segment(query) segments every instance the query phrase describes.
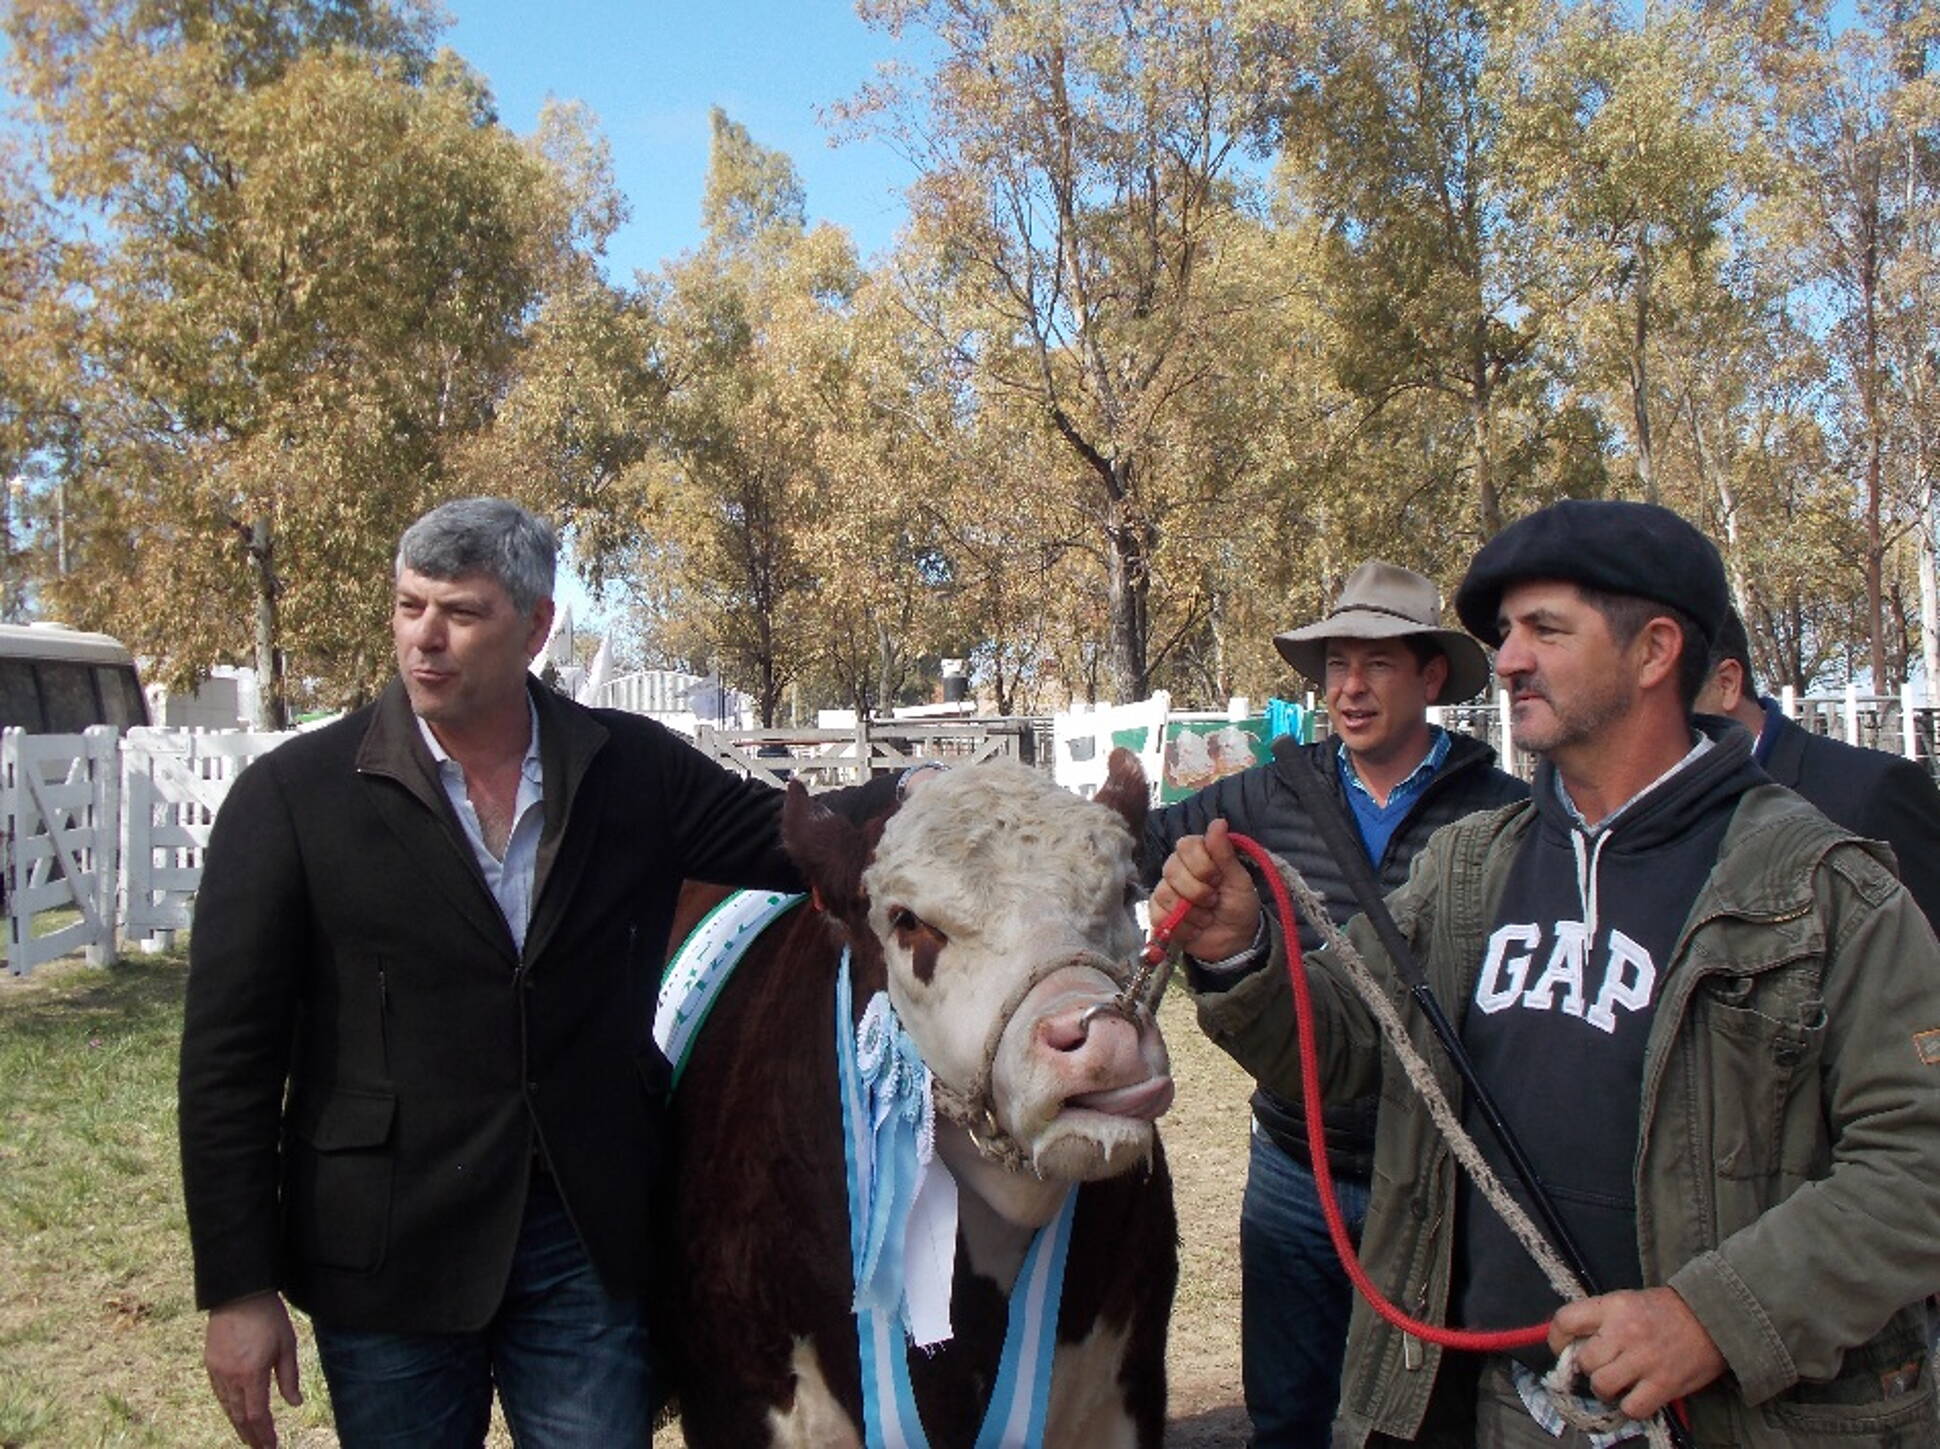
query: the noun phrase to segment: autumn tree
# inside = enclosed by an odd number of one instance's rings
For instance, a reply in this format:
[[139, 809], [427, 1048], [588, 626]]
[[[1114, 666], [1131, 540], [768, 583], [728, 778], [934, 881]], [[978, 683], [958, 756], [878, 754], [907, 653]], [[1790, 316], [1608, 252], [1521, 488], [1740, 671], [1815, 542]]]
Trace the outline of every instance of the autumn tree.
[[1102, 570], [1085, 550], [1091, 529], [1064, 504], [1069, 491], [1045, 484], [1076, 465], [1063, 445], [1011, 397], [980, 397], [975, 371], [946, 354], [934, 353], [917, 334], [903, 352], [905, 370], [877, 376], [871, 405], [882, 434], [893, 437], [907, 468], [904, 496], [915, 505], [925, 551], [916, 569], [896, 571], [921, 587], [927, 635], [937, 655], [968, 659], [974, 684], [990, 696], [999, 715], [1044, 712], [1069, 696], [1097, 698], [1100, 686], [1097, 670], [1069, 672], [1066, 665], [1084, 642], [1104, 639]]
[[1539, 223], [1517, 183], [1506, 124], [1527, 53], [1546, 43], [1555, 15], [1542, 4], [1491, 6], [1468, 0], [1352, 0], [1319, 14], [1298, 75], [1281, 108], [1282, 177], [1291, 198], [1331, 228], [1324, 277], [1340, 331], [1334, 361], [1343, 385], [1376, 406], [1410, 394], [1431, 393], [1459, 411], [1470, 434], [1470, 537], [1492, 536], [1506, 520], [1504, 466], [1520, 440], [1503, 436], [1505, 420], [1536, 407], [1545, 381], [1538, 372], [1546, 330], [1566, 301], [1537, 241]]
[[959, 560], [944, 551], [941, 507], [960, 456], [954, 392], [929, 366], [931, 360], [887, 276], [860, 275], [840, 324], [825, 334], [831, 346], [816, 394], [825, 421], [817, 439], [818, 473], [825, 494], [805, 533], [817, 571], [811, 672], [805, 682], [814, 698], [860, 711], [928, 701], [943, 657], [961, 636]]
[[652, 363], [663, 395], [643, 418], [648, 448], [622, 497], [610, 501], [638, 522], [629, 538], [610, 532], [594, 536], [590, 553], [650, 613], [644, 630], [661, 651], [707, 660], [754, 697], [763, 723], [773, 723], [788, 685], [806, 670], [816, 648], [813, 608], [819, 574], [810, 539], [829, 493], [820, 446], [846, 361], [846, 309], [861, 276], [851, 243], [832, 227], [807, 227], [799, 177], [786, 156], [756, 143], [745, 128], [715, 111], [700, 247], [647, 278], [643, 303], [651, 317]]
[[1901, 470], [1914, 516], [1923, 665], [1930, 691], [1940, 682], [1940, 85], [1933, 74], [1933, 49], [1940, 24], [1932, 6], [1906, 4], [1887, 11], [1889, 44], [1897, 85], [1893, 107], [1894, 126], [1900, 149], [1898, 199], [1905, 241], [1883, 270], [1886, 309], [1884, 346], [1898, 384], [1896, 466]]
[[1755, 119], [1742, 29], [1728, 13], [1693, 7], [1647, 7], [1640, 13], [1591, 0], [1570, 8], [1546, 42], [1528, 56], [1506, 124], [1514, 187], [1533, 218], [1559, 293], [1569, 304], [1556, 340], [1577, 387], [1592, 396], [1604, 395], [1642, 499], [1660, 502], [1664, 438], [1676, 422], [1676, 403], [1663, 369], [1666, 345], [1699, 346], [1730, 255], [1730, 227], [1756, 177], [1751, 157]]
[[1804, 45], [1775, 45], [1765, 58], [1775, 103], [1783, 174], [1764, 210], [1766, 225], [1790, 254], [1798, 306], [1812, 317], [1840, 385], [1827, 421], [1854, 486], [1863, 531], [1864, 635], [1875, 689], [1885, 690], [1897, 672], [1886, 629], [1890, 558], [1916, 519], [1915, 455], [1897, 444], [1909, 387], [1920, 385], [1895, 356], [1893, 282], [1916, 278], [1922, 269], [1904, 266], [1922, 208], [1930, 205], [1934, 179], [1932, 107], [1922, 103], [1935, 29], [1929, 6], [1890, 2], [1859, 7], [1861, 23], [1840, 29], [1835, 18], [1808, 13], [1801, 21]]
[[[49, 586], [72, 617], [113, 629], [182, 683], [224, 658], [254, 658], [271, 724], [280, 721], [286, 698], [284, 664], [334, 697], [361, 692], [386, 671], [381, 583], [401, 524], [449, 490], [449, 450], [488, 422], [518, 355], [524, 323], [550, 285], [588, 265], [602, 211], [577, 205], [547, 158], [497, 126], [482, 82], [451, 54], [432, 55], [433, 20], [414, 0], [262, 0], [213, 12], [203, 5], [121, 0], [20, 0], [8, 17], [13, 77], [35, 105], [51, 184], [98, 236], [73, 299], [78, 365], [65, 382], [81, 416], [66, 489], [89, 567]], [[116, 590], [88, 586], [106, 568], [126, 579]]]
[[36, 189], [26, 157], [12, 138], [0, 136], [0, 490], [0, 514], [6, 525], [0, 532], [0, 619], [17, 620], [26, 601], [28, 470], [42, 450], [59, 442], [64, 412], [55, 382], [61, 373], [60, 278], [63, 251], [50, 208]]
[[893, 137], [922, 172], [909, 194], [912, 246], [926, 257], [907, 270], [936, 284], [910, 290], [909, 303], [942, 348], [973, 369], [981, 396], [1006, 396], [1041, 420], [1075, 464], [1041, 481], [1070, 492], [1103, 569], [1107, 693], [1126, 699], [1148, 693], [1153, 650], [1177, 584], [1158, 570], [1165, 533], [1185, 503], [1164, 434], [1184, 399], [1221, 385], [1204, 344], [1222, 328], [1242, 324], [1254, 293], [1231, 259], [1229, 234], [1248, 223], [1260, 186], [1252, 155], [1281, 63], [1253, 6], [1216, 0], [1155, 6], [979, 0], [868, 0], [864, 18], [890, 32], [919, 31], [934, 39], [938, 60], [918, 84], [868, 90], [845, 112], [850, 124]]

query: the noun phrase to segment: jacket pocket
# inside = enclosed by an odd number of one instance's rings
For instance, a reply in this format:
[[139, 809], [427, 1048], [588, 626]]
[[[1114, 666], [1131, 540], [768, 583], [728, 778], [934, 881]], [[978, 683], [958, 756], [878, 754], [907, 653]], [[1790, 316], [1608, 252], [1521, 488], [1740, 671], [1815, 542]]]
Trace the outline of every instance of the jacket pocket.
[[1823, 1153], [1823, 1132], [1817, 1126], [1816, 1092], [1805, 1102], [1796, 1096], [1816, 1079], [1808, 1067], [1815, 1057], [1825, 1025], [1824, 1004], [1818, 995], [1816, 962], [1801, 962], [1752, 975], [1729, 975], [1709, 978], [1698, 991], [1698, 1018], [1712, 1063], [1706, 1076], [1715, 1086], [1712, 1104], [1713, 1164], [1719, 1178], [1764, 1181], [1809, 1171]]
[[300, 1259], [315, 1265], [353, 1272], [371, 1272], [383, 1263], [387, 1244], [395, 1163], [392, 1138], [396, 1106], [395, 1095], [351, 1089], [335, 1089], [300, 1102], [293, 1111], [285, 1205], [292, 1247]]
[[[1817, 1445], [1840, 1439], [1872, 1449], [1929, 1449], [1933, 1442], [1936, 1407], [1931, 1375], [1922, 1366], [1916, 1354], [1900, 1371], [1914, 1386], [1889, 1397], [1881, 1397], [1877, 1383], [1869, 1386], [1873, 1396], [1867, 1402], [1851, 1403], [1804, 1397], [1795, 1389], [1759, 1407], [1768, 1425], [1790, 1432], [1782, 1442]], [[1847, 1384], [1848, 1375], [1843, 1374], [1829, 1385], [1800, 1386], [1815, 1389], [1836, 1389]]]
[[1836, 1376], [1824, 1381], [1802, 1380], [1751, 1412], [1763, 1415], [1767, 1424], [1789, 1432], [1782, 1442], [1820, 1444], [1834, 1438], [1886, 1449], [1929, 1449], [1934, 1442], [1935, 1400], [1927, 1346], [1923, 1304], [1901, 1309], [1875, 1338], [1846, 1350]]

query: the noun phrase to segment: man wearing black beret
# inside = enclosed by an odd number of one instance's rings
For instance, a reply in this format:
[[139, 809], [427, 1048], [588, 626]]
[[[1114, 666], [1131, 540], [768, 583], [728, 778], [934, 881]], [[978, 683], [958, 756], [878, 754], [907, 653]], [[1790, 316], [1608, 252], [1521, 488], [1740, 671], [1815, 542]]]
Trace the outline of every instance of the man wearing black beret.
[[[1429, 1347], [1356, 1305], [1334, 1443], [1589, 1449], [1640, 1437], [1659, 1410], [1683, 1415], [1695, 1443], [1755, 1446], [1932, 1445], [1937, 1430], [1921, 1306], [1940, 1276], [1940, 946], [1879, 847], [1850, 835], [1756, 769], [1744, 731], [1692, 711], [1728, 603], [1722, 563], [1709, 541], [1671, 511], [1636, 503], [1564, 501], [1513, 524], [1479, 551], [1455, 599], [1463, 624], [1498, 649], [1494, 670], [1511, 696], [1513, 740], [1542, 757], [1530, 802], [1467, 818], [1437, 833], [1388, 907], [1584, 1258], [1597, 1288], [1564, 1305], [1453, 1158], [1417, 1096], [1391, 1082], [1382, 1099], [1361, 1258], [1387, 1298], [1428, 1319], [1483, 1330], [1548, 1323], [1548, 1349], [1484, 1358]], [[1202, 1025], [1266, 1087], [1298, 1096], [1299, 1066], [1278, 924], [1255, 953], [1259, 899], [1218, 822], [1178, 845], [1152, 907], [1161, 914], [1182, 897], [1196, 906], [1174, 940], [1224, 973], [1195, 970]], [[1321, 1077], [1331, 1102], [1381, 1080], [1382, 1035], [1331, 950], [1310, 955]], [[1635, 1421], [1592, 1437], [1573, 1394], [1558, 1399], [1539, 1374], [1571, 1342], [1590, 1389]], [[1363, 918], [1347, 934], [1378, 977], [1399, 975]], [[1467, 1102], [1464, 1123], [1499, 1170], [1505, 1164]]]

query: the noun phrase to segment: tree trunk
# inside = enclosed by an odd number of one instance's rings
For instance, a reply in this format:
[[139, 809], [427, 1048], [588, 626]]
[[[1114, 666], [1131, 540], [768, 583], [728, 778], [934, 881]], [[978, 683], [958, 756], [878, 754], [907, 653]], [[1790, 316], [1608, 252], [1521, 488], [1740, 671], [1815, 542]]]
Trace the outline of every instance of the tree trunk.
[[1877, 432], [1869, 426], [1866, 472], [1866, 545], [1864, 567], [1868, 609], [1869, 659], [1872, 676], [1872, 693], [1888, 693], [1890, 684], [1885, 651], [1884, 568], [1885, 545], [1880, 493], [1882, 468]]
[[1494, 471], [1492, 397], [1486, 374], [1486, 363], [1478, 362], [1473, 379], [1471, 398], [1473, 461], [1480, 530], [1485, 541], [1501, 531], [1504, 523]]
[[901, 684], [900, 652], [892, 632], [881, 617], [872, 620], [877, 642], [877, 671], [875, 696], [880, 708], [886, 712], [892, 709]]
[[1936, 553], [1940, 551], [1940, 499], [1934, 486], [1933, 476], [1923, 458], [1916, 464], [1917, 496], [1921, 501], [1921, 520], [1918, 528], [1922, 653], [1926, 693], [1929, 704], [1940, 698], [1940, 580], [1936, 576]]
[[255, 578], [254, 656], [258, 680], [256, 728], [265, 731], [280, 731], [288, 727], [288, 715], [280, 653], [277, 644], [277, 596], [280, 590], [274, 564], [272, 527], [268, 519], [259, 517], [248, 526], [246, 547]]
[[1694, 401], [1691, 408], [1692, 435], [1700, 482], [1710, 484], [1717, 497], [1720, 517], [1725, 538], [1725, 547], [1721, 550], [1727, 573], [1731, 597], [1749, 631], [1752, 601], [1749, 585], [1743, 574], [1737, 499], [1734, 486], [1724, 470], [1712, 468], [1712, 456], [1706, 443], [1703, 426]]
[[1145, 699], [1150, 692], [1147, 668], [1151, 530], [1125, 516], [1129, 511], [1122, 502], [1115, 505], [1108, 527], [1108, 593], [1110, 640], [1107, 676], [1115, 702], [1124, 703]]
[[764, 655], [759, 668], [759, 713], [761, 726], [765, 729], [774, 728], [780, 697], [780, 689], [775, 665], [771, 655]]
[[1865, 499], [1866, 556], [1865, 561], [1872, 689], [1876, 695], [1889, 692], [1884, 635], [1883, 566], [1885, 550], [1883, 518], [1883, 420], [1881, 414], [1880, 322], [1878, 310], [1880, 259], [1878, 253], [1879, 220], [1876, 212], [1868, 215], [1861, 276], [1864, 374], [1861, 381], [1861, 400], [1866, 430]]
[[1640, 276], [1636, 292], [1630, 369], [1633, 419], [1637, 455], [1636, 466], [1645, 501], [1654, 504], [1659, 503], [1650, 415], [1646, 349], [1648, 337], [1649, 273], [1647, 252], [1640, 255]]
[[1208, 625], [1212, 651], [1211, 669], [1216, 700], [1225, 700], [1234, 693], [1227, 663], [1225, 596], [1223, 590], [1215, 586], [1209, 590]]

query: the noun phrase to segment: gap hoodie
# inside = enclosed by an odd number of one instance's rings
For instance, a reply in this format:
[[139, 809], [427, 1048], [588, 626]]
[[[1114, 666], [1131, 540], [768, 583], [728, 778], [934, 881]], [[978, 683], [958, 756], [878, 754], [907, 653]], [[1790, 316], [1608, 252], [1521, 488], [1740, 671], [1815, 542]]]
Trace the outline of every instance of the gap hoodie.
[[[1633, 1185], [1646, 1045], [1663, 978], [1695, 899], [1713, 866], [1739, 795], [1766, 778], [1750, 759], [1750, 737], [1740, 729], [1699, 733], [1692, 755], [1601, 823], [1583, 821], [1547, 760], [1538, 769], [1533, 792], [1538, 818], [1512, 868], [1460, 1032], [1478, 1070], [1604, 1292], [1642, 1286]], [[1474, 1183], [1464, 1178], [1458, 1208], [1453, 1317], [1461, 1325], [1494, 1330], [1546, 1322], [1562, 1301]], [[1464, 1124], [1500, 1176], [1521, 1198], [1499, 1149], [1473, 1102], [1464, 1102]], [[1537, 1365], [1549, 1357], [1540, 1345], [1526, 1356]]]

